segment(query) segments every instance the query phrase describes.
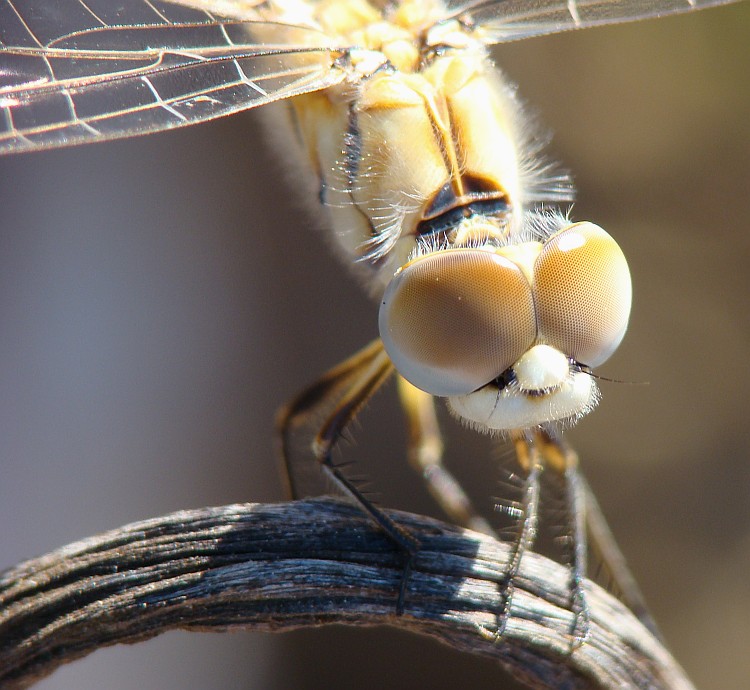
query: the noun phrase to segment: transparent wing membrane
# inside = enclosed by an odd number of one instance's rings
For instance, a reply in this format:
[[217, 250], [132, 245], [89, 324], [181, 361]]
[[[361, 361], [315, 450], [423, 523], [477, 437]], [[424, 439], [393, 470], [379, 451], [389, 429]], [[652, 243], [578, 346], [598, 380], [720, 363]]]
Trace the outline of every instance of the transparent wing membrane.
[[[312, 18], [315, 2], [305, 4], [309, 14], [292, 16], [304, 25], [283, 23], [291, 18], [273, 2], [217, 0], [186, 0], [179, 2], [139, 0], [0, 0], [0, 152], [45, 148], [142, 134], [196, 123], [330, 86], [344, 80], [345, 73], [334, 65], [336, 57], [349, 46], [332, 46]], [[445, 14], [477, 28], [479, 36], [489, 44], [572, 29], [681, 12], [725, 3], [729, 0], [625, 0], [564, 2], [544, 0], [498, 0], [491, 2], [448, 1]]]
[[478, 27], [480, 36], [487, 43], [500, 43], [576, 29], [620, 23], [681, 13], [730, 3], [736, 0], [511, 0], [448, 0], [448, 16], [459, 18], [462, 22]]
[[51, 147], [146, 133], [195, 123], [329, 86], [343, 79], [343, 72], [333, 67], [335, 52], [325, 46], [325, 39], [316, 29], [266, 22], [221, 22], [204, 12], [174, 5], [131, 0], [115, 13], [107, 2], [3, 0], [0, 4], [0, 152]]

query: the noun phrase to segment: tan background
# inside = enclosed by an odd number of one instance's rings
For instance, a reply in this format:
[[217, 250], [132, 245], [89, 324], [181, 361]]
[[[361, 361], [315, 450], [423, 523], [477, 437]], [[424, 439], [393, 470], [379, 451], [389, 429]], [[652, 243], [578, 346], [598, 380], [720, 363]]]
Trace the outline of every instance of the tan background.
[[[274, 409], [297, 389], [377, 334], [375, 309], [327, 252], [304, 209], [289, 201], [294, 191], [258, 135], [257, 118], [251, 114], [162, 136], [0, 160], [0, 568], [107, 528], [181, 508], [282, 498], [270, 441]], [[540, 39], [501, 48], [495, 55], [555, 135], [553, 153], [575, 173], [580, 193], [574, 216], [598, 221], [618, 239], [629, 258], [636, 289], [630, 334], [602, 374], [648, 386], [605, 383], [602, 407], [572, 434], [591, 482], [673, 651], [700, 688], [744, 688], [750, 677], [750, 431], [748, 402], [750, 335], [750, 83], [750, 3], [680, 18]], [[282, 636], [172, 634], [137, 647], [107, 649], [56, 673], [42, 688], [409, 688], [498, 687], [503, 676], [493, 665], [393, 631], [320, 630]], [[433, 508], [400, 458], [403, 433], [391, 390], [363, 417], [357, 455], [390, 460], [372, 469], [387, 504], [424, 512]], [[450, 460], [483, 499], [494, 456], [486, 443], [451, 426]]]

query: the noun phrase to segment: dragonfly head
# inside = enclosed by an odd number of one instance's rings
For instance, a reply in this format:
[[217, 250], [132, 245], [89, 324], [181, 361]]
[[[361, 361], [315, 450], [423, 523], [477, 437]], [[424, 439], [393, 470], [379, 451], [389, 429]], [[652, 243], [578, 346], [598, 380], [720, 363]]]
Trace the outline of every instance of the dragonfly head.
[[435, 396], [446, 397], [453, 412], [473, 426], [485, 430], [508, 430], [529, 428], [553, 421], [575, 421], [596, 406], [599, 394], [590, 372], [612, 355], [625, 334], [631, 306], [631, 281], [626, 259], [616, 242], [599, 226], [586, 222], [566, 225], [542, 242], [525, 242], [503, 246], [469, 247], [444, 249], [417, 256], [396, 272], [384, 293], [379, 316], [380, 334], [387, 352], [399, 373], [413, 385]]

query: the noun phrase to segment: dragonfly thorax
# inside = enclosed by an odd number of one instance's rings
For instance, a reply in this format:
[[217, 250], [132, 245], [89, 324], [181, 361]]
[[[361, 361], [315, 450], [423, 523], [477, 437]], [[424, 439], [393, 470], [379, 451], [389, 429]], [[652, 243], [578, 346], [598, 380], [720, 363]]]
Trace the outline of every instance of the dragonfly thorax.
[[335, 240], [349, 262], [354, 258], [375, 294], [380, 294], [396, 269], [405, 263], [426, 231], [425, 223], [437, 222], [452, 211], [462, 217], [494, 214], [506, 236], [521, 227], [523, 188], [520, 157], [516, 147], [516, 106], [511, 92], [501, 84], [483, 49], [437, 56], [416, 74], [384, 69], [363, 80], [354, 92], [347, 86], [301, 97], [293, 102], [294, 115], [308, 160], [318, 176], [320, 198], [328, 210]]

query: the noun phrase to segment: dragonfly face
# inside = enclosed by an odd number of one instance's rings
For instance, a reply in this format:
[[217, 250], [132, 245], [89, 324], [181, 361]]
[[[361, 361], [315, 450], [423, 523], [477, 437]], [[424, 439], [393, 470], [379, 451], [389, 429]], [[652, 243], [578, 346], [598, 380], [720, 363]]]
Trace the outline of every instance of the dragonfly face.
[[543, 242], [447, 249], [417, 257], [399, 270], [387, 288], [380, 307], [380, 329], [385, 348], [400, 374], [414, 385], [433, 395], [447, 397], [454, 412], [480, 429], [509, 431], [582, 416], [594, 406], [598, 394], [588, 371], [607, 359], [624, 336], [630, 310], [631, 286], [627, 264], [619, 247], [606, 232], [590, 223], [569, 224]]

